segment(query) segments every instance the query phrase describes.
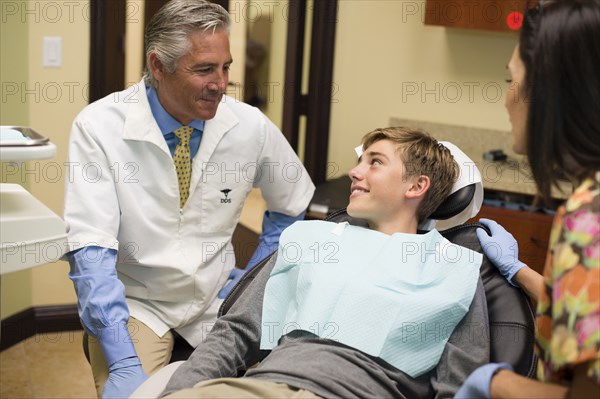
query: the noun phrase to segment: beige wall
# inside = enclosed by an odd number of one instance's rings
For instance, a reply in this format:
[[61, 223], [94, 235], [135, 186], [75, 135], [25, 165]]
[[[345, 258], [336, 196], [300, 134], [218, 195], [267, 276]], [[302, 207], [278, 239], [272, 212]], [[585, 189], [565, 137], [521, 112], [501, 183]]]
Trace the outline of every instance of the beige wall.
[[360, 143], [361, 137], [370, 130], [389, 125], [391, 117], [395, 117], [503, 130], [510, 129], [503, 105], [507, 74], [505, 69], [517, 39], [516, 34], [452, 29], [422, 25], [422, 13], [423, 1], [374, 1], [340, 0], [334, 66], [334, 89], [330, 135], [329, 162], [333, 164], [332, 171], [337, 170], [336, 176], [347, 172], [356, 162], [353, 148]]
[[[41, 91], [40, 101], [29, 101], [30, 119], [30, 126], [47, 136], [57, 147], [57, 156], [51, 161], [40, 161], [40, 178], [31, 183], [31, 193], [38, 198], [57, 214], [62, 215], [65, 166], [69, 133], [72, 121], [79, 112], [88, 102], [87, 86], [88, 80], [89, 38], [89, 2], [83, 1], [68, 4], [72, 9], [67, 9], [67, 3], [56, 2], [61, 8], [60, 20], [56, 20], [50, 9], [43, 11], [49, 2], [31, 0], [28, 2], [38, 6], [42, 15], [39, 23], [29, 23], [29, 56], [28, 65], [30, 86], [39, 84]], [[32, 269], [32, 306], [71, 303], [75, 302], [74, 289], [67, 276], [68, 266], [66, 262], [57, 262]], [[62, 68], [43, 68], [42, 63], [42, 41], [44, 36], [62, 36]], [[62, 170], [62, 178], [57, 180], [50, 173], [55, 166], [59, 166], [58, 170]]]
[[[289, 4], [288, 0], [283, 0], [275, 2], [268, 0], [248, 0], [245, 6], [237, 9], [237, 15], [247, 18], [248, 29], [251, 36], [268, 36], [267, 51], [267, 57], [262, 66], [266, 71], [262, 71], [264, 79], [260, 87], [262, 94], [266, 101], [263, 111], [277, 126], [281, 126], [283, 118], [285, 69], [288, 23]], [[305, 32], [305, 44], [302, 86], [303, 94], [308, 92], [308, 76], [310, 56], [309, 46], [311, 38], [312, 6], [313, 0], [308, 0]], [[305, 126], [305, 119], [303, 116], [300, 121], [299, 134], [299, 157], [303, 159], [304, 145], [303, 141]], [[253, 29], [269, 30], [267, 32], [252, 32]]]
[[126, 87], [139, 82], [142, 77], [144, 65], [143, 48], [144, 11], [145, 9], [144, 0], [127, 0], [126, 10], [125, 39], [125, 85]]
[[[501, 130], [509, 130], [509, 124], [503, 105], [507, 79], [506, 65], [517, 40], [516, 34], [426, 26], [422, 24], [424, 0], [340, 0], [337, 19], [329, 155], [329, 178], [345, 174], [355, 163], [354, 148], [365, 133], [375, 128], [389, 125], [391, 118], [404, 118]], [[258, 11], [263, 18], [268, 17], [271, 27], [268, 67], [268, 84], [275, 88], [269, 96], [265, 113], [280, 127], [282, 119], [287, 22], [287, 1], [275, 2], [253, 0], [252, 9], [240, 7], [235, 15], [248, 17], [250, 30]], [[305, 56], [303, 91], [307, 91], [309, 53], [307, 48]], [[312, 16], [309, 5], [305, 43], [310, 43], [310, 23]], [[301, 119], [301, 135], [304, 128], [304, 119]]]
[[[339, 6], [334, 75], [335, 91], [333, 96], [329, 160], [333, 165], [331, 177], [347, 172], [355, 162], [353, 149], [364, 133], [376, 127], [388, 125], [391, 117], [405, 118], [505, 130], [509, 127], [502, 105], [505, 90], [506, 64], [516, 40], [513, 34], [458, 30], [423, 26], [420, 15], [413, 15], [415, 5], [419, 9], [421, 2], [392, 0], [375, 1], [341, 0]], [[39, 171], [27, 179], [26, 188], [58, 214], [62, 214], [63, 180], [49, 175], [56, 165], [63, 173], [70, 123], [87, 102], [89, 43], [88, 0], [74, 2], [48, 2], [41, 0], [23, 2], [11, 2], [21, 7], [16, 15], [3, 14], [1, 37], [1, 74], [4, 96], [7, 82], [16, 82], [29, 92], [3, 97], [0, 118], [2, 124], [28, 124], [50, 138], [59, 148], [54, 160], [37, 163], [29, 167]], [[76, 302], [72, 286], [67, 277], [68, 267], [63, 261], [2, 277], [1, 318], [5, 317], [31, 306]], [[126, 80], [129, 84], [140, 79], [143, 6], [139, 0], [128, 0]], [[268, 6], [274, 11], [269, 64], [269, 81], [283, 84], [286, 24], [282, 12], [287, 1]], [[245, 25], [243, 2], [233, 1], [240, 17], [233, 18], [232, 49], [235, 62], [231, 80], [243, 82], [244, 39]], [[43, 36], [61, 36], [63, 40], [63, 66], [56, 69], [41, 67], [41, 45]], [[281, 124], [282, 92], [276, 91], [266, 112], [277, 124]], [[48, 4], [61, 7], [61, 17]], [[24, 5], [34, 11], [24, 15]]]
[[[28, 53], [28, 29], [27, 24], [22, 23], [20, 18], [8, 18], [1, 20], [0, 29], [0, 71], [1, 93], [2, 98], [0, 104], [0, 125], [29, 125], [29, 108], [21, 99], [21, 85], [28, 81], [28, 70], [22, 66], [27, 65]], [[31, 272], [27, 270], [19, 273], [13, 273], [2, 276], [0, 294], [0, 317], [2, 318], [15, 312], [15, 309], [23, 309], [29, 307], [31, 303]], [[20, 183], [21, 179], [17, 176], [8, 173], [12, 168], [0, 163], [1, 182]], [[5, 8], [1, 16], [5, 16]]]
[[287, 34], [287, 23], [286, 12], [288, 5], [288, 0], [276, 2], [265, 0], [249, 0], [244, 8], [237, 13], [243, 17], [246, 16], [249, 36], [265, 45], [267, 51], [267, 55], [260, 68], [259, 75], [262, 80], [259, 86], [262, 96], [266, 98], [266, 102], [263, 112], [277, 125], [281, 127], [283, 111], [283, 86], [285, 67], [285, 57]]
[[2, 20], [0, 26], [0, 71], [1, 89], [2, 97], [0, 111], [0, 124], [4, 125], [11, 124], [23, 125], [28, 123], [28, 107], [21, 101], [20, 90], [21, 83], [27, 81], [28, 71], [24, 66], [27, 62], [28, 54], [28, 36], [29, 36], [27, 24], [21, 22], [21, 18], [14, 17], [10, 19], [5, 13], [5, 6], [3, 0], [0, 4], [2, 7]]
[[[236, 84], [236, 87], [243, 87], [245, 71], [246, 47], [246, 39], [247, 19], [242, 17], [238, 18], [235, 15], [236, 11], [230, 11], [231, 18], [230, 41], [230, 51], [232, 55], [233, 63], [230, 70], [229, 77], [230, 82]], [[242, 9], [244, 4], [246, 3], [246, 0], [230, 0], [230, 10]], [[228, 90], [228, 95], [241, 100], [242, 98], [239, 90], [233, 89], [235, 90]]]

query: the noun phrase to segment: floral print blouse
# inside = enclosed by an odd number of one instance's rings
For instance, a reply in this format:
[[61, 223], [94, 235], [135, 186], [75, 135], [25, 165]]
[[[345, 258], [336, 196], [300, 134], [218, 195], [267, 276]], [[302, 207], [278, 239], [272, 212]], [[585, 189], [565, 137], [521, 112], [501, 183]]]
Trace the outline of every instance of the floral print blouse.
[[588, 376], [595, 379], [600, 385], [600, 183], [593, 179], [587, 179], [580, 185], [563, 206], [558, 209], [552, 228], [548, 253], [544, 270], [545, 287], [538, 301], [537, 318], [538, 380], [558, 383], [572, 380], [572, 373], [575, 365], [586, 363]]

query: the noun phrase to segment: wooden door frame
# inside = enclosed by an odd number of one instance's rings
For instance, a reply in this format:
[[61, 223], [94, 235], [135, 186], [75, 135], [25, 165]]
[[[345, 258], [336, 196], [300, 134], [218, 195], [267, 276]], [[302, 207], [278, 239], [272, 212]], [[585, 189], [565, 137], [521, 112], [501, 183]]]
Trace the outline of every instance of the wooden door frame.
[[338, 0], [314, 1], [311, 40], [308, 94], [302, 94], [302, 74], [307, 0], [289, 0], [289, 9], [291, 13], [288, 17], [288, 32], [286, 54], [286, 68], [284, 82], [284, 103], [282, 127], [284, 134], [294, 149], [298, 150], [300, 116], [305, 115], [307, 120], [305, 139], [304, 164], [314, 183], [319, 184], [326, 181], [332, 93], [334, 51], [338, 4]]
[[333, 83], [333, 73], [335, 34], [337, 23], [337, 12], [338, 4], [337, 0], [319, 1], [315, 0], [314, 4], [311, 46], [311, 50], [309, 86], [305, 143], [305, 156], [304, 160], [307, 170], [316, 185], [326, 181], [328, 157], [328, 151]]
[[125, 82], [125, 55], [124, 51], [125, 39], [126, 0], [90, 0], [90, 53], [89, 76], [89, 102], [91, 103], [113, 92], [123, 90]]

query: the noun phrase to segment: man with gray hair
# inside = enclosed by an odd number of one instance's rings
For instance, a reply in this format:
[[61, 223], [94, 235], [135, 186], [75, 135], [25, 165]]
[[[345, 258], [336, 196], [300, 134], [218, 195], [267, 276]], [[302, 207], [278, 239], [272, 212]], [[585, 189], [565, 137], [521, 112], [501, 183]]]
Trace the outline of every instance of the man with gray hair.
[[223, 8], [203, 0], [171, 0], [157, 13], [146, 29], [146, 69], [143, 81], [123, 91], [112, 94], [86, 107], [75, 119], [71, 132], [69, 151], [70, 168], [65, 190], [65, 219], [68, 223], [70, 275], [76, 290], [81, 321], [89, 337], [89, 353], [98, 395], [104, 398], [126, 397], [150, 375], [169, 362], [176, 334], [195, 347], [202, 342], [213, 323], [222, 300], [246, 271], [236, 268], [231, 239], [246, 197], [253, 187], [260, 188], [267, 204], [258, 248], [244, 269], [249, 270], [277, 246], [281, 230], [302, 217], [315, 189], [310, 177], [278, 128], [258, 110], [225, 95], [232, 58], [229, 49], [229, 16]]

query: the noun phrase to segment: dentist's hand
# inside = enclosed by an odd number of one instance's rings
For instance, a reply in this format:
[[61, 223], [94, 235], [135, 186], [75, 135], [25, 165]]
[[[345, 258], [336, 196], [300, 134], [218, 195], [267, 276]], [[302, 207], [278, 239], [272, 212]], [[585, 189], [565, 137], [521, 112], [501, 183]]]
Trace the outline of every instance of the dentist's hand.
[[495, 373], [501, 369], [513, 370], [511, 365], [507, 363], [491, 363], [480, 367], [471, 373], [454, 397], [454, 399], [486, 399], [490, 398], [490, 389], [491, 381]]
[[240, 280], [247, 271], [237, 268], [233, 268], [228, 278], [228, 283], [220, 290], [218, 294], [218, 298], [222, 299], [226, 298], [233, 288]]
[[518, 244], [514, 237], [499, 224], [493, 220], [481, 218], [479, 222], [490, 229], [491, 233], [490, 237], [484, 229], [477, 229], [476, 233], [484, 252], [487, 257], [496, 267], [505, 278], [514, 286], [519, 286], [512, 281], [517, 272], [526, 265], [518, 260]]
[[143, 369], [138, 356], [123, 359], [116, 362], [109, 367], [109, 375], [103, 389], [102, 399], [126, 399], [148, 378]]

